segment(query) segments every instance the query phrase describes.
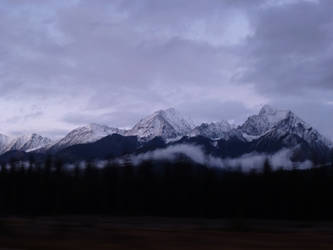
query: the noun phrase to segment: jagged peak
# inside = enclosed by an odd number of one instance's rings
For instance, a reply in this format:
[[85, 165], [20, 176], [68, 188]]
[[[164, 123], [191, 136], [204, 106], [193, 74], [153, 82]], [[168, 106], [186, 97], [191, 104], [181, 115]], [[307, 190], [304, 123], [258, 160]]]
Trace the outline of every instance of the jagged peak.
[[276, 110], [278, 109], [268, 104], [267, 104], [265, 105], [261, 108], [261, 109], [259, 113], [259, 115], [272, 115], [276, 114], [278, 110]]
[[164, 114], [178, 114], [178, 112], [174, 107], [170, 107], [170, 108], [159, 110], [153, 113]]
[[42, 136], [36, 133], [32, 133], [30, 134], [24, 134], [11, 139], [7, 144], [6, 149], [5, 147], [4, 151], [18, 150], [23, 151], [30, 151], [37, 148], [43, 147], [52, 143], [52, 140], [47, 137]]
[[285, 119], [282, 120], [277, 123], [273, 127], [269, 132], [270, 135], [274, 135], [282, 138], [285, 135], [296, 135], [304, 140], [312, 146], [317, 145], [325, 145], [323, 146], [331, 149], [333, 145], [331, 140], [322, 135], [319, 131], [314, 128], [309, 124], [296, 115], [292, 111], [288, 111]]
[[248, 118], [240, 128], [246, 135], [253, 136], [257, 137], [262, 135], [272, 128], [274, 126], [281, 121], [286, 119], [290, 113], [292, 111], [284, 110], [280, 110], [269, 105], [264, 105], [261, 109], [258, 115], [253, 115]]
[[191, 121], [187, 119], [179, 112], [174, 108], [167, 108], [169, 109], [160, 110], [156, 111], [150, 115], [142, 119], [137, 123], [134, 126], [128, 133], [130, 135], [135, 135], [141, 138], [147, 138], [151, 139], [157, 136], [161, 136], [165, 139], [173, 138], [184, 135], [188, 134], [192, 129], [194, 127]]
[[259, 116], [268, 118], [269, 121], [274, 122], [287, 118], [288, 114], [289, 116], [291, 112], [291, 115], [294, 115], [292, 111], [289, 110], [279, 109], [268, 104], [267, 104], [263, 106], [259, 112]]
[[230, 136], [228, 134], [233, 128], [228, 121], [224, 120], [221, 120], [223, 121], [209, 123], [205, 122], [200, 125], [196, 127], [191, 131], [190, 136], [202, 136], [214, 139], [219, 139], [224, 138], [222, 139], [226, 139]]
[[158, 110], [154, 112], [150, 115], [146, 116], [145, 118], [141, 119], [141, 121], [146, 120], [153, 118], [157, 116], [161, 116], [166, 119], [176, 117], [180, 119], [185, 119], [182, 113], [181, 113], [177, 110], [174, 108], [172, 107], [170, 108]]
[[82, 131], [87, 131], [93, 132], [100, 131], [115, 130], [115, 128], [109, 127], [109, 126], [96, 123], [89, 123], [89, 124], [82, 126], [76, 128], [70, 131], [68, 134], [75, 133], [80, 133]]
[[154, 112], [150, 115], [145, 118], [141, 119], [144, 120], [147, 118], [150, 118], [158, 116], [160, 116], [167, 119], [168, 117], [173, 116], [171, 117], [176, 117], [183, 118], [183, 115], [178, 111], [174, 108], [172, 107], [170, 108], [158, 110]]
[[84, 126], [79, 127], [72, 130], [64, 137], [59, 140], [54, 144], [51, 146], [51, 150], [58, 150], [65, 147], [71, 146], [77, 144], [82, 144], [87, 143], [94, 142], [102, 138], [112, 134], [119, 134], [124, 135], [126, 131], [121, 129], [110, 127], [106, 125], [103, 125], [95, 123], [91, 123]]
[[222, 121], [210, 122], [204, 122], [202, 123], [198, 126], [196, 127], [217, 127], [225, 129], [227, 131], [232, 129], [233, 128], [231, 124], [226, 120], [220, 120]]
[[229, 121], [225, 120], [220, 120], [222, 121], [212, 122], [218, 125], [221, 125], [230, 126], [231, 129], [232, 127], [232, 125]]
[[51, 140], [52, 139], [50, 139], [47, 137], [41, 135], [37, 133], [32, 133], [28, 134], [23, 134], [18, 136], [14, 138], [11, 139], [16, 140], [23, 139], [28, 140], [36, 138], [43, 138]]
[[312, 129], [311, 125], [306, 122], [296, 115], [291, 111], [288, 111], [286, 115], [286, 118], [282, 120], [275, 125], [275, 127], [279, 127], [284, 125], [290, 127], [297, 127], [301, 126], [305, 129]]

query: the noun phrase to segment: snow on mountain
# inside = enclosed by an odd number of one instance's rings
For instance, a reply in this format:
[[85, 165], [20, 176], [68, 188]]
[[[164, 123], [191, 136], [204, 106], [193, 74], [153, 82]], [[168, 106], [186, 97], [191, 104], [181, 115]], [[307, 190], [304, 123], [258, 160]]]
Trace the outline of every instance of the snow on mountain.
[[194, 138], [197, 136], [204, 136], [207, 140], [211, 140], [215, 148], [221, 148], [225, 154], [231, 153], [255, 151], [262, 152], [274, 152], [283, 148], [293, 148], [300, 145], [301, 150], [307, 155], [311, 155], [315, 154], [324, 156], [329, 151], [333, 149], [333, 144], [316, 130], [309, 125], [290, 111], [282, 110], [278, 110], [266, 104], [257, 115], [250, 116], [241, 126], [235, 128], [226, 121], [207, 123], [203, 123], [196, 127], [181, 115], [173, 108], [158, 111], [142, 119], [130, 130], [124, 130], [97, 124], [93, 124], [75, 129], [70, 132], [62, 139], [54, 143], [49, 139], [36, 134], [13, 138], [0, 134], [0, 154], [4, 153], [10, 150], [19, 150], [29, 152], [37, 150], [43, 152], [50, 150], [54, 152], [76, 144], [83, 144], [97, 141], [102, 138], [112, 134], [117, 134], [125, 136], [138, 136], [142, 143], [151, 140], [156, 137], [162, 137], [165, 143], [176, 143], [186, 137], [190, 144], [192, 140], [202, 141], [202, 138]]
[[289, 111], [287, 114], [286, 118], [278, 122], [267, 134], [269, 136], [275, 138], [287, 138], [288, 135], [293, 135], [297, 136], [305, 141], [312, 147], [316, 147], [319, 149], [329, 148], [328, 149], [332, 148], [332, 142], [319, 133], [319, 132], [300, 118], [296, 116], [293, 112]]
[[170, 139], [175, 138], [186, 135], [191, 131], [194, 126], [173, 108], [165, 110], [160, 110], [142, 119], [130, 130], [125, 134], [130, 135], [134, 135], [144, 140], [149, 140], [155, 137], [160, 136], [165, 139]]
[[244, 124], [239, 127], [239, 129], [243, 132], [243, 136], [249, 140], [250, 141], [258, 138], [273, 127], [279, 122], [284, 119], [286, 119], [289, 111], [285, 110], [278, 110], [268, 105], [264, 105], [266, 106], [263, 106], [258, 115], [254, 115], [249, 117], [245, 122]]
[[73, 145], [94, 142], [102, 138], [112, 134], [117, 134], [124, 135], [125, 131], [123, 130], [93, 123], [86, 126], [80, 127], [71, 131], [63, 138], [50, 147], [51, 149], [55, 149], [57, 150], [68, 147]]
[[0, 154], [1, 154], [5, 152], [6, 152], [8, 145], [11, 141], [12, 139], [8, 136], [1, 134], [0, 135]]
[[321, 148], [332, 148], [332, 143], [300, 118], [296, 116], [293, 112], [286, 110], [278, 110], [266, 104], [260, 111], [258, 115], [250, 116], [245, 122], [245, 123], [238, 128], [242, 133], [243, 137], [250, 141], [261, 140], [282, 141], [287, 146], [295, 146], [297, 143], [296, 137], [302, 139], [310, 145], [315, 144]]
[[24, 151], [29, 152], [52, 144], [52, 140], [46, 137], [36, 134], [31, 134], [33, 135], [28, 136], [26, 141], [20, 149], [22, 151]]
[[191, 131], [190, 136], [198, 136], [198, 135], [207, 137], [213, 139], [225, 139], [229, 136], [229, 132], [234, 128], [226, 121], [220, 121], [222, 122], [203, 123], [200, 125], [196, 127]]
[[42, 136], [34, 133], [35, 134], [20, 136], [10, 141], [7, 146], [5, 151], [15, 150], [24, 151], [31, 151], [39, 148], [44, 147], [52, 143], [51, 139]]

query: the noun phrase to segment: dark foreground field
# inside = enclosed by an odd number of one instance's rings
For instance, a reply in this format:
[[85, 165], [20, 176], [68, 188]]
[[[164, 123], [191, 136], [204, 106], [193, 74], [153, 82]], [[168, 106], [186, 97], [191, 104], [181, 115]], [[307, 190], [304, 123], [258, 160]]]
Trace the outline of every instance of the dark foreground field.
[[180, 219], [141, 217], [123, 218], [88, 216], [90, 217], [70, 217], [2, 218], [0, 226], [0, 249], [32, 249], [36, 250], [61, 249], [156, 249], [160, 250], [167, 249], [254, 249], [329, 249], [333, 249], [333, 223], [315, 222], [281, 222], [246, 220]]

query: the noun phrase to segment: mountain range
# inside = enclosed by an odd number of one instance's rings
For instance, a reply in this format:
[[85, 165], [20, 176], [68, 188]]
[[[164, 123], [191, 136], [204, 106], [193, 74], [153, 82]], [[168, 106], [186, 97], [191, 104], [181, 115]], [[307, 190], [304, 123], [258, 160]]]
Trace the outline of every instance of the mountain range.
[[127, 130], [96, 124], [92, 124], [72, 130], [63, 138], [57, 141], [35, 134], [13, 138], [0, 134], [0, 160], [8, 159], [14, 157], [23, 159], [35, 154], [42, 155], [55, 154], [66, 160], [104, 159], [150, 151], [176, 144], [182, 143], [199, 145], [209, 154], [221, 157], [237, 157], [250, 152], [274, 153], [284, 148], [292, 149], [294, 161], [302, 161], [308, 159], [315, 161], [325, 162], [331, 160], [333, 149], [333, 145], [331, 141], [323, 136], [314, 128], [289, 110], [279, 110], [268, 105], [264, 105], [258, 114], [250, 116], [243, 124], [237, 127], [223, 120], [219, 122], [203, 123], [196, 126], [173, 108], [157, 111], [142, 119], [131, 128]]

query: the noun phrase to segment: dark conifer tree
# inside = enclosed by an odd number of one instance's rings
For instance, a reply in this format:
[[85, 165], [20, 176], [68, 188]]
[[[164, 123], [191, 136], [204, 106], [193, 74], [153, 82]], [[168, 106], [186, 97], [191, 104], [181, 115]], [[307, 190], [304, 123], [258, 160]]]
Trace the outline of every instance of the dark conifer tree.
[[270, 160], [266, 158], [266, 159], [263, 166], [263, 174], [266, 176], [270, 175], [272, 172], [272, 167], [269, 161]]

